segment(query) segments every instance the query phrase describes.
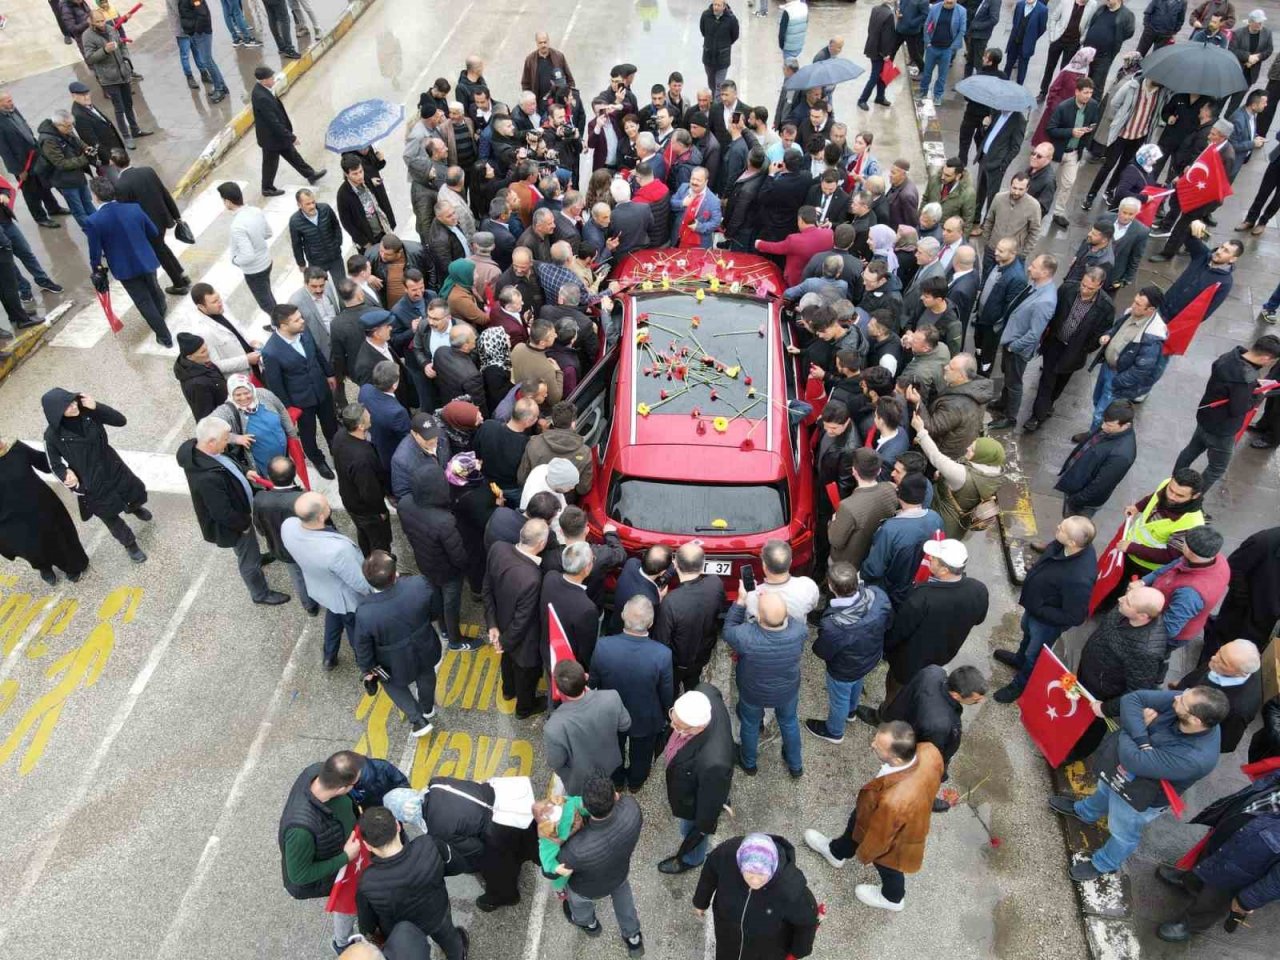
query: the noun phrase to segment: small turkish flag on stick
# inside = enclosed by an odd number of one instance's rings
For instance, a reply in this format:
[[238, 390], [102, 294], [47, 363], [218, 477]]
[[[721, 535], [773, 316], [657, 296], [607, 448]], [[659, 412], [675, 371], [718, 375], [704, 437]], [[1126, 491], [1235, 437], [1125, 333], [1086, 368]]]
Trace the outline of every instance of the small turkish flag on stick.
[[1124, 552], [1121, 545], [1127, 538], [1131, 523], [1127, 519], [1124, 524], [1118, 528], [1104, 552], [1099, 556], [1095, 583], [1091, 595], [1089, 605], [1089, 616], [1093, 615], [1097, 608], [1116, 586], [1123, 574], [1124, 562]]
[[1060, 765], [1096, 717], [1088, 704], [1093, 698], [1078, 684], [1065, 666], [1048, 647], [1043, 647], [1024, 691], [1018, 700], [1024, 726], [1032, 740], [1052, 767]]

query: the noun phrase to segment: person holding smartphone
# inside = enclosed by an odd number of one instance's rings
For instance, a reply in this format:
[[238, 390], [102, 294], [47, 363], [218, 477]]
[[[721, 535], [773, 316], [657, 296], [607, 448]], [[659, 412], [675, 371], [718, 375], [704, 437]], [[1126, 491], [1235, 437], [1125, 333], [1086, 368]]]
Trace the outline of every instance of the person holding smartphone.
[[1053, 211], [1053, 224], [1063, 228], [1067, 226], [1066, 208], [1085, 153], [1091, 142], [1099, 121], [1101, 107], [1094, 99], [1095, 84], [1088, 76], [1082, 76], [1076, 81], [1074, 96], [1060, 103], [1052, 113], [1046, 129], [1048, 137], [1054, 148], [1054, 160], [1059, 163], [1057, 189]]

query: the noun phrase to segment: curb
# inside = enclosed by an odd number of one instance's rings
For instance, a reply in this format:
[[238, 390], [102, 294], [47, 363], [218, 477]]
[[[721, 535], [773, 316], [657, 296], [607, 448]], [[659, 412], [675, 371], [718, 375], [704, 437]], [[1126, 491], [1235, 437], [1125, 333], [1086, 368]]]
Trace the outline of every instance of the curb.
[[[196, 187], [249, 131], [253, 125], [253, 115], [251, 107], [246, 106], [217, 134], [208, 143], [172, 189], [173, 196], [178, 200], [190, 195]], [[376, 0], [351, 0], [347, 8], [321, 40], [310, 47], [299, 60], [287, 62], [277, 76], [275, 91], [278, 96], [283, 96], [315, 63], [329, 52], [335, 44], [351, 30], [355, 23]]]
[[0, 360], [0, 384], [43, 345], [55, 322], [78, 304], [75, 299], [69, 299], [62, 302], [46, 313], [44, 323], [16, 332], [16, 338], [4, 347], [8, 355]]

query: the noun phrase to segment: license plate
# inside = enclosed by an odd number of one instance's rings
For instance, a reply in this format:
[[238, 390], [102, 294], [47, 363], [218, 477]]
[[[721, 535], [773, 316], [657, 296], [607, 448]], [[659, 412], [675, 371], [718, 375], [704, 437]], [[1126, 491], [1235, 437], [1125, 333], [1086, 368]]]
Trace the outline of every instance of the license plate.
[[732, 572], [732, 562], [728, 560], [706, 560], [704, 563], [704, 574], [719, 576], [729, 576]]

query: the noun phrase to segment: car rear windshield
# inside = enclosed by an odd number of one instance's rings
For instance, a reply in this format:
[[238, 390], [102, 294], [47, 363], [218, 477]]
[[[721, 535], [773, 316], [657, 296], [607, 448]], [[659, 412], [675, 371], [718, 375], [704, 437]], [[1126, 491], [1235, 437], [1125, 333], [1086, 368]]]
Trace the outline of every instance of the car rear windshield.
[[[648, 328], [648, 342], [636, 346], [634, 378], [637, 404], [644, 403], [656, 414], [689, 415], [695, 407], [708, 416], [731, 416], [742, 410], [747, 418], [762, 419], [767, 413], [768, 340], [760, 334], [769, 319], [768, 306], [753, 297], [709, 293], [701, 303], [686, 295], [663, 293], [637, 296], [634, 306], [637, 333]], [[637, 318], [648, 313], [647, 325]], [[708, 356], [715, 362], [709, 366], [702, 357]], [[669, 399], [661, 399], [664, 390]]]
[[636, 528], [660, 533], [722, 535], [757, 533], [776, 529], [786, 524], [787, 510], [781, 485], [705, 485], [667, 482], [623, 477], [616, 481], [611, 492], [609, 513], [618, 522]]

